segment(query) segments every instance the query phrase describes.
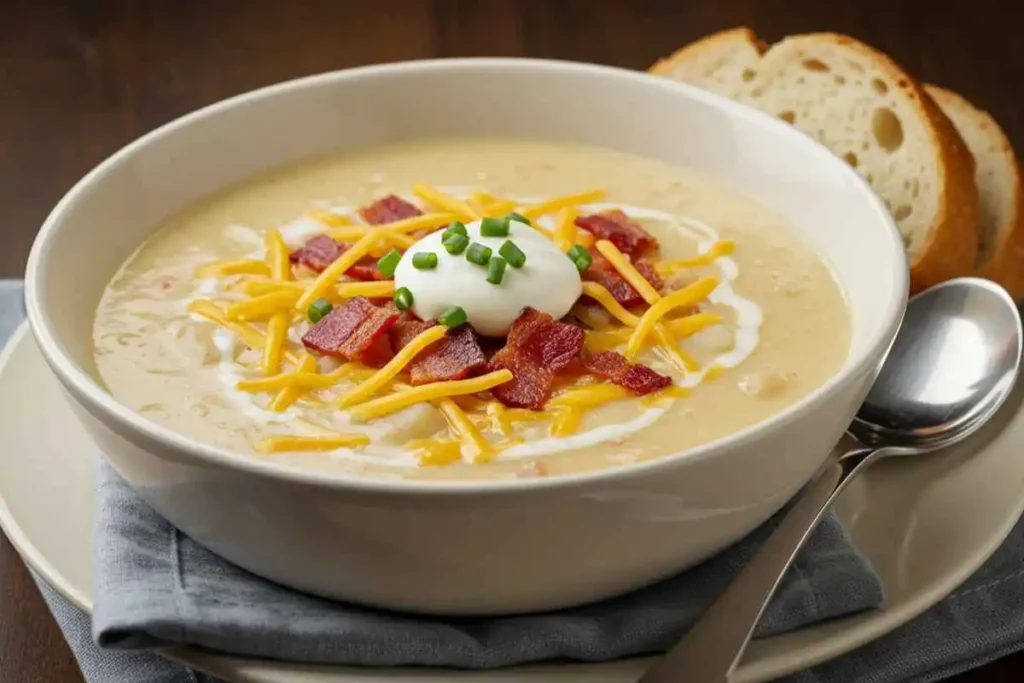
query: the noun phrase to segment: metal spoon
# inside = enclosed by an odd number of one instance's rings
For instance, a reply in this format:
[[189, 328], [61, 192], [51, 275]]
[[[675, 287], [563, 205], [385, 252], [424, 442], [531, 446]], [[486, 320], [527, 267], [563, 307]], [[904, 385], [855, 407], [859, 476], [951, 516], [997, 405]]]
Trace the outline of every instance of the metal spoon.
[[925, 454], [961, 441], [989, 420], [1010, 394], [1020, 366], [1022, 338], [1021, 319], [1014, 302], [1000, 286], [977, 278], [959, 278], [934, 287], [910, 299], [901, 329], [873, 387], [848, 432], [859, 443], [853, 448], [829, 459], [820, 475], [805, 487], [772, 535], [680, 642], [637, 683], [728, 683], [763, 611], [788, 567], [832, 502], [852, 479], [882, 457]]

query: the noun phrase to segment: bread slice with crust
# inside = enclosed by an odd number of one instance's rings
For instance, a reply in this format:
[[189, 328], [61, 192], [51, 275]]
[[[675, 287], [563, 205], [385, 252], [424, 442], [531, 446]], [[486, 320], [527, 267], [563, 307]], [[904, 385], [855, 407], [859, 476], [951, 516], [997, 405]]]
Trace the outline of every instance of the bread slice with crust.
[[980, 195], [979, 245], [976, 260], [976, 275], [998, 282], [1018, 301], [1024, 300], [1024, 195], [1022, 191], [1021, 168], [1010, 142], [997, 123], [988, 113], [974, 106], [960, 95], [933, 85], [926, 85], [925, 90], [940, 107], [957, 129], [973, 155], [976, 167], [975, 179]]
[[945, 280], [973, 273], [978, 239], [979, 199], [974, 179], [974, 160], [954, 126], [919, 85], [887, 56], [849, 37], [828, 33], [791, 36], [770, 47], [758, 40], [752, 30], [741, 28], [715, 34], [683, 48], [652, 66], [650, 72], [708, 89], [756, 107], [781, 118], [818, 140], [857, 169], [891, 210], [907, 246], [913, 292]]

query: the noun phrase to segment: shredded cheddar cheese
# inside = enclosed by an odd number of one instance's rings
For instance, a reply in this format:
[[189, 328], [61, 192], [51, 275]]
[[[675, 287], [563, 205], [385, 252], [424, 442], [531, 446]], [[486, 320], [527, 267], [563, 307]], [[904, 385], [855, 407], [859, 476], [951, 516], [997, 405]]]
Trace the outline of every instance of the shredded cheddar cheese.
[[349, 215], [340, 214], [324, 209], [315, 209], [306, 214], [309, 219], [333, 228], [352, 224], [352, 219]]
[[[722, 322], [721, 316], [713, 313], [700, 312], [680, 318], [669, 320], [663, 319], [661, 324], [673, 338], [678, 339], [690, 336], [707, 327]], [[627, 342], [632, 332], [629, 328], [614, 328], [588, 331], [585, 338], [588, 349], [595, 351], [613, 348]]]
[[237, 383], [235, 387], [238, 391], [257, 392], [264, 392], [277, 391], [292, 386], [304, 389], [324, 389], [329, 388], [337, 383], [343, 378], [356, 372], [355, 368], [363, 366], [356, 363], [348, 363], [339, 367], [330, 373], [320, 374], [313, 372], [302, 372], [294, 371], [261, 378], [242, 380]]
[[263, 350], [262, 363], [262, 370], [269, 375], [280, 371], [284, 343], [287, 337], [287, 333], [290, 320], [287, 313], [277, 313], [269, 320], [267, 331], [267, 340]]
[[533, 206], [527, 207], [520, 211], [522, 215], [532, 220], [541, 216], [558, 211], [562, 208], [595, 202], [603, 199], [606, 195], [605, 191], [597, 189], [576, 194], [556, 197]]
[[591, 407], [629, 398], [634, 395], [628, 390], [615, 384], [595, 384], [579, 388], [575, 388], [553, 397], [548, 401], [548, 405], [554, 407]]
[[630, 327], [635, 327], [641, 319], [627, 310], [618, 303], [606, 288], [598, 283], [590, 281], [584, 281], [582, 284], [582, 290], [584, 294], [597, 301], [614, 317], [624, 324]]
[[654, 393], [645, 396], [640, 399], [640, 405], [645, 408], [660, 406], [664, 404], [689, 395], [689, 389], [676, 385], [673, 385]]
[[648, 308], [641, 317], [629, 339], [625, 353], [628, 359], [634, 357], [639, 351], [646, 336], [651, 333], [660, 318], [673, 309], [695, 304], [704, 299], [718, 286], [718, 279], [713, 277], [705, 277], [686, 287], [658, 300]]
[[494, 429], [504, 436], [509, 436], [512, 432], [512, 426], [507, 414], [504, 405], [497, 401], [492, 401], [487, 403], [486, 410], [487, 415]]
[[512, 380], [512, 373], [505, 368], [472, 379], [438, 382], [415, 387], [378, 398], [348, 409], [353, 418], [363, 421], [379, 418], [416, 404], [454, 396], [479, 393]]
[[459, 441], [448, 439], [424, 439], [411, 441], [405, 446], [413, 450], [419, 465], [424, 467], [433, 466], [441, 466], [451, 464], [461, 460], [461, 445]]
[[233, 304], [226, 309], [225, 314], [231, 320], [257, 320], [266, 319], [280, 312], [286, 312], [294, 308], [295, 304], [302, 292], [293, 288], [288, 288], [275, 291], [242, 301]]
[[578, 431], [583, 415], [583, 408], [575, 406], [569, 406], [558, 410], [549, 430], [551, 436], [560, 437], [565, 437], [574, 434]]
[[[652, 307], [662, 300], [660, 293], [639, 273], [628, 258], [620, 252], [614, 244], [606, 240], [599, 240], [596, 244], [597, 249], [616, 269], [619, 273]], [[663, 326], [655, 319], [650, 325], [649, 331], [653, 332], [668, 359], [681, 371], [694, 371], [700, 368], [694, 359], [680, 349], [677, 343]], [[625, 354], [630, 359], [640, 350], [644, 337], [639, 337], [635, 347], [628, 345]]]
[[[659, 344], [658, 350], [679, 370], [683, 372], [694, 372], [700, 369], [699, 363], [688, 354], [679, 348], [677, 341], [670, 336], [665, 328], [659, 323], [654, 323], [652, 330]], [[629, 357], [627, 348], [626, 356]], [[643, 342], [640, 343], [642, 348]]]
[[724, 372], [724, 368], [720, 365], [715, 364], [707, 368], [704, 375], [704, 381], [712, 381], [716, 379]]
[[565, 207], [560, 211], [556, 228], [554, 231], [554, 240], [559, 249], [566, 252], [576, 244], [576, 238], [578, 231], [575, 225], [575, 220], [579, 214], [578, 210], [573, 207]]
[[264, 240], [266, 252], [266, 260], [270, 270], [270, 276], [278, 281], [287, 281], [292, 279], [292, 271], [288, 248], [278, 230], [274, 229], [267, 229], [264, 234]]
[[296, 310], [303, 313], [314, 300], [322, 296], [329, 290], [333, 288], [339, 277], [369, 252], [381, 237], [381, 230], [377, 228], [372, 228], [351, 247], [332, 263], [309, 285], [296, 302]]
[[[302, 389], [294, 384], [281, 389], [271, 402], [269, 407], [272, 412], [283, 412], [296, 402], [301, 395]], [[317, 367], [317, 358], [309, 354], [305, 354], [299, 364], [298, 372], [303, 373], [313, 373]]]
[[309, 436], [292, 435], [272, 436], [266, 437], [257, 443], [257, 450], [267, 453], [305, 451], [329, 451], [366, 445], [370, 443], [369, 437], [361, 434], [333, 434]]
[[[261, 332], [248, 323], [229, 320], [223, 311], [209, 300], [194, 300], [186, 307], [189, 312], [203, 317], [235, 334], [248, 348], [259, 351], [264, 349], [266, 342], [266, 336]], [[294, 355], [286, 351], [283, 356], [291, 362], [296, 362]]]
[[577, 244], [586, 248], [592, 247], [596, 241], [596, 237], [589, 231], [582, 229], [577, 229], [575, 240]]
[[[389, 298], [393, 295], [395, 288], [393, 279], [384, 281], [366, 281], [344, 282], [337, 285], [333, 290], [329, 289], [324, 295], [329, 299], [346, 299], [361, 296], [369, 298]], [[311, 280], [303, 281], [279, 282], [263, 280], [248, 280], [240, 284], [239, 289], [245, 293], [255, 296], [259, 296], [287, 291], [293, 293], [292, 303], [286, 307], [290, 309], [310, 284]], [[238, 310], [245, 311], [251, 307], [245, 306]]]
[[195, 272], [196, 277], [203, 278], [236, 275], [270, 275], [270, 269], [266, 262], [254, 260], [242, 260], [238, 261], [218, 262], [202, 265]]
[[596, 250], [605, 257], [614, 267], [621, 276], [641, 295], [648, 304], [652, 304], [660, 298], [660, 294], [637, 270], [629, 259], [611, 242], [607, 240], [598, 240], [595, 245]]
[[487, 206], [484, 210], [484, 215], [492, 217], [502, 216], [512, 211], [516, 208], [516, 202], [509, 200], [500, 200]]
[[661, 274], [673, 274], [680, 270], [708, 265], [720, 258], [732, 254], [735, 249], [735, 245], [733, 241], [729, 240], [724, 240], [714, 243], [709, 250], [692, 259], [680, 260], [668, 262], [661, 262], [656, 265], [656, 270]]
[[469, 201], [474, 203], [482, 207], [486, 207], [487, 206], [503, 200], [488, 192], [481, 190], [475, 190], [470, 193], [470, 197]]
[[[452, 212], [442, 212], [438, 213], [427, 213], [390, 223], [373, 226], [386, 232], [389, 239], [399, 235], [407, 236], [408, 233], [433, 230], [448, 224], [457, 218], [456, 214]], [[327, 235], [338, 241], [348, 241], [362, 237], [370, 227], [365, 225], [355, 225], [327, 231]], [[410, 240], [407, 246], [411, 246], [414, 240]]]
[[480, 398], [470, 395], [460, 395], [460, 396], [451, 397], [460, 407], [467, 411], [474, 413], [479, 413], [485, 411], [487, 402]]
[[445, 336], [447, 328], [442, 325], [436, 325], [422, 332], [415, 337], [406, 345], [385, 365], [372, 376], [364, 381], [341, 398], [339, 405], [343, 408], [365, 401], [401, 372], [415, 357], [429, 346], [440, 340]]
[[393, 280], [385, 281], [352, 282], [339, 284], [336, 289], [337, 296], [342, 299], [347, 299], [360, 296], [370, 298], [389, 298], [394, 294], [395, 288], [395, 284]]
[[411, 189], [412, 194], [431, 206], [443, 211], [451, 212], [457, 215], [460, 220], [469, 221], [477, 220], [478, 216], [467, 202], [458, 199], [440, 191], [436, 188], [425, 184], [414, 184]]
[[392, 246], [397, 247], [403, 250], [410, 248], [415, 244], [416, 239], [412, 236], [385, 230], [383, 231], [384, 239], [384, 243], [379, 243], [371, 248], [371, 254], [376, 257], [382, 256], [390, 250]]
[[449, 398], [438, 401], [438, 407], [448, 422], [450, 430], [459, 437], [462, 442], [468, 447], [473, 455], [474, 462], [485, 462], [493, 458], [497, 454], [466, 414], [456, 403]]
[[237, 284], [235, 289], [251, 296], [258, 296], [266, 294], [288, 290], [295, 291], [299, 296], [305, 290], [311, 280], [303, 281], [279, 282], [270, 280], [260, 279], [247, 279]]

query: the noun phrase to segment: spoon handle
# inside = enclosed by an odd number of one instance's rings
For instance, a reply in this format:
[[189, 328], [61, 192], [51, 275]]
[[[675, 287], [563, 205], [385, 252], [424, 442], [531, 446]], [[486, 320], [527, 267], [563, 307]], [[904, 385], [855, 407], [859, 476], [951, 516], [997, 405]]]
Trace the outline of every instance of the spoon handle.
[[856, 448], [838, 457], [798, 494], [798, 498], [771, 535], [698, 621], [668, 653], [639, 679], [638, 683], [726, 683], [738, 663], [756, 624], [784, 574], [830, 505], [847, 483], [889, 449]]

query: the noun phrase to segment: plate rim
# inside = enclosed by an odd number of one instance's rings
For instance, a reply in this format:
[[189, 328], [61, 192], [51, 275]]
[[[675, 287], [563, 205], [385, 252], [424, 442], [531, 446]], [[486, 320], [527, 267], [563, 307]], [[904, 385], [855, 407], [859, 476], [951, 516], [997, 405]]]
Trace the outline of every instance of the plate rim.
[[[735, 675], [735, 683], [752, 683], [769, 680], [811, 667], [844, 654], [873, 641], [905, 624], [940, 602], [968, 578], [991, 557], [1016, 525], [1024, 512], [1024, 487], [1016, 497], [1016, 504], [999, 527], [993, 530], [983, 547], [966, 557], [927, 591], [912, 595], [907, 599], [840, 620], [855, 625], [831, 635], [822, 643], [804, 648], [806, 654], [798, 658], [767, 655], [753, 661], [742, 661]], [[59, 595], [90, 616], [93, 610], [92, 598], [74, 586], [35, 544], [15, 517], [4, 498], [0, 494], [0, 527], [23, 561]], [[205, 653], [188, 646], [176, 646], [155, 651], [161, 656], [212, 675], [224, 677], [229, 670], [233, 679], [239, 683], [271, 680], [240, 671], [239, 667], [255, 667], [255, 673], [268, 665], [260, 660], [217, 653]], [[0, 349], [0, 382], [4, 381], [6, 367], [23, 344], [36, 344], [26, 320], [22, 321]], [[576, 667], [585, 668], [617, 663], [635, 663], [638, 668], [653, 660], [653, 656], [638, 656], [607, 662], [582, 662], [560, 665], [570, 669]], [[375, 674], [392, 673], [412, 681], [423, 675], [422, 669], [395, 667], [375, 671]], [[438, 669], [430, 673], [442, 673], [452, 678], [462, 678], [461, 674], [480, 675], [488, 672], [444, 670]], [[526, 673], [544, 662], [497, 670], [505, 673], [519, 671]], [[310, 668], [312, 664], [279, 662], [283, 665]], [[208, 661], [212, 658], [226, 666], [212, 668]], [[770, 648], [770, 638], [759, 641], [763, 648]], [[319, 669], [332, 667], [317, 664]], [[1016, 409], [1024, 411], [1024, 403]], [[51, 381], [60, 384], [54, 376]]]

